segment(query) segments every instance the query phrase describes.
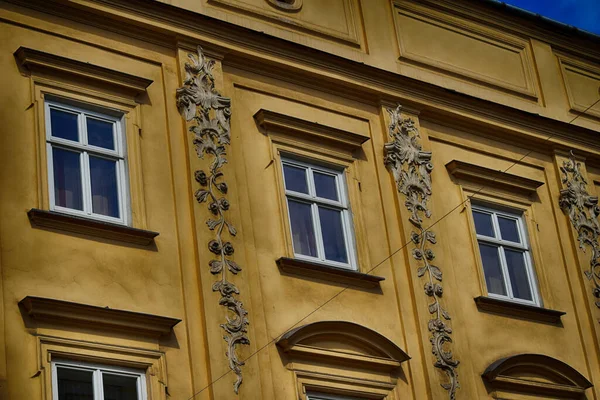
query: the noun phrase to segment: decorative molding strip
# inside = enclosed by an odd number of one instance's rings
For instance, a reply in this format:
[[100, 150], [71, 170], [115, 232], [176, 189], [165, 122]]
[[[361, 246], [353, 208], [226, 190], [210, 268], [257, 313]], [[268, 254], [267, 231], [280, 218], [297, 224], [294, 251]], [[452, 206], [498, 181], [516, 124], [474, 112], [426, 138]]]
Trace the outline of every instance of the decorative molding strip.
[[195, 171], [194, 175], [201, 188], [195, 192], [195, 198], [200, 203], [208, 203], [208, 208], [215, 217], [206, 221], [208, 228], [214, 232], [214, 238], [208, 242], [208, 250], [217, 256], [209, 262], [210, 272], [215, 275], [220, 275], [220, 279], [213, 284], [212, 290], [220, 292], [221, 298], [219, 304], [227, 308], [229, 314], [226, 318], [226, 323], [220, 325], [226, 333], [224, 338], [228, 346], [227, 355], [230, 368], [237, 376], [234, 388], [236, 395], [243, 380], [241, 367], [245, 362], [238, 359], [237, 348], [239, 344], [250, 344], [247, 334], [248, 318], [242, 302], [234, 297], [240, 293], [238, 287], [227, 279], [227, 271], [237, 275], [242, 268], [230, 258], [235, 251], [231, 242], [224, 240], [223, 235], [225, 230], [232, 236], [236, 236], [236, 229], [226, 218], [225, 214], [231, 205], [226, 197], [228, 187], [221, 169], [226, 162], [226, 149], [230, 144], [231, 99], [222, 96], [216, 91], [212, 72], [215, 62], [205, 58], [200, 45], [197, 54], [188, 54], [189, 60], [185, 65], [186, 74], [183, 87], [176, 90], [177, 105], [182, 116], [193, 124], [189, 129], [193, 134], [193, 142], [198, 157], [203, 159], [206, 154], [212, 158], [208, 173], [203, 170]]
[[412, 252], [414, 258], [424, 264], [417, 271], [418, 278], [426, 275], [427, 281], [424, 286], [425, 293], [432, 301], [429, 305], [429, 311], [432, 316], [428, 324], [428, 329], [431, 334], [430, 341], [432, 345], [432, 352], [436, 358], [434, 366], [445, 372], [450, 382], [440, 385], [449, 392], [449, 400], [454, 400], [456, 391], [459, 387], [457, 367], [460, 361], [454, 359], [452, 351], [448, 349], [446, 344], [452, 342], [451, 334], [452, 330], [444, 320], [451, 320], [450, 314], [442, 307], [441, 300], [443, 290], [441, 285], [442, 277], [442, 272], [439, 267], [431, 263], [435, 256], [434, 251], [427, 246], [436, 244], [436, 236], [434, 232], [424, 227], [422, 217], [430, 218], [431, 212], [427, 207], [427, 203], [432, 193], [431, 187], [432, 153], [422, 150], [420, 134], [412, 118], [402, 118], [401, 113], [402, 106], [398, 105], [396, 109], [387, 109], [391, 120], [388, 130], [392, 140], [384, 145], [385, 165], [392, 172], [397, 185], [397, 190], [406, 197], [405, 205], [411, 214], [409, 220], [415, 228], [411, 233], [411, 239], [415, 246]]
[[348, 269], [329, 266], [309, 261], [292, 258], [282, 257], [276, 261], [278, 266], [282, 272], [335, 282], [361, 288], [376, 288], [380, 287], [380, 282], [386, 278], [362, 273]]
[[547, 395], [553, 398], [576, 399], [585, 398], [585, 390], [593, 386], [591, 382], [571, 366], [557, 359], [542, 354], [518, 354], [495, 361], [489, 366], [482, 375], [483, 380], [493, 389], [512, 393], [516, 392], [520, 393], [524, 392], [536, 395]]
[[598, 205], [598, 197], [590, 195], [587, 189], [587, 182], [580, 170], [581, 164], [576, 160], [575, 156], [571, 151], [571, 157], [565, 161], [560, 169], [563, 175], [562, 182], [567, 188], [560, 190], [559, 202], [561, 209], [569, 215], [570, 220], [578, 235], [579, 247], [585, 252], [588, 247], [591, 252], [589, 270], [584, 271], [586, 278], [592, 282], [593, 287], [592, 292], [596, 299], [595, 304], [600, 309], [600, 222], [598, 218], [600, 215], [600, 208]]
[[160, 233], [101, 221], [92, 220], [87, 218], [69, 215], [52, 211], [48, 211], [32, 208], [27, 213], [32, 225], [43, 228], [54, 229], [97, 237], [144, 246], [150, 245], [154, 242], [154, 238]]
[[19, 303], [33, 319], [51, 323], [64, 323], [79, 326], [90, 327], [96, 330], [98, 329], [115, 330], [152, 337], [159, 337], [171, 333], [173, 327], [181, 321], [180, 319], [115, 309], [40, 297], [28, 296], [22, 299]]
[[510, 191], [530, 195], [535, 194], [538, 187], [542, 186], [544, 182], [539, 181], [527, 178], [497, 170], [456, 160], [453, 160], [446, 164], [446, 168], [451, 175], [459, 179], [480, 183], [486, 186], [503, 188]]
[[283, 132], [300, 137], [306, 137], [323, 142], [327, 142], [335, 146], [350, 150], [357, 150], [371, 137], [343, 130], [279, 113], [263, 109], [261, 109], [253, 116], [260, 127], [266, 130], [268, 134], [277, 131]]
[[529, 305], [483, 296], [479, 296], [474, 299], [479, 310], [520, 318], [532, 321], [548, 323], [558, 325], [561, 323], [561, 316], [566, 314], [565, 312]]
[[152, 80], [136, 76], [99, 66], [28, 48], [20, 47], [14, 54], [19, 65], [31, 73], [40, 73], [50, 75], [66, 75], [103, 85], [111, 85], [134, 95], [138, 95], [146, 92], [147, 87], [153, 82]]

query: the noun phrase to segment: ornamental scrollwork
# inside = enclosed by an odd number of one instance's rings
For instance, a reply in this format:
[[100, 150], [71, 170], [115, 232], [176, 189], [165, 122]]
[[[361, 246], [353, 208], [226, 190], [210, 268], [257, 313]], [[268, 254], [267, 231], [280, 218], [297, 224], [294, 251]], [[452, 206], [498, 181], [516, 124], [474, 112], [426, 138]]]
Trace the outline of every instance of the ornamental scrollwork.
[[590, 195], [587, 189], [587, 182], [581, 172], [581, 164], [577, 162], [572, 152], [571, 157], [565, 161], [560, 169], [563, 175], [562, 182], [565, 188], [560, 191], [559, 202], [560, 207], [568, 214], [569, 218], [578, 235], [579, 247], [585, 252], [587, 248], [591, 251], [589, 269], [584, 271], [585, 276], [593, 285], [592, 294], [596, 298], [595, 305], [600, 309], [600, 222], [598, 218], [600, 214], [600, 208], [598, 205], [598, 197]]
[[428, 308], [431, 318], [428, 323], [432, 352], [436, 359], [434, 366], [446, 373], [449, 382], [441, 385], [444, 389], [448, 391], [450, 400], [454, 400], [459, 387], [457, 367], [460, 361], [454, 359], [448, 343], [452, 343], [452, 330], [446, 322], [452, 318], [442, 305], [441, 300], [443, 294], [441, 269], [432, 263], [435, 257], [434, 251], [430, 247], [436, 244], [436, 236], [434, 232], [423, 227], [423, 217], [430, 218], [431, 214], [427, 204], [432, 193], [431, 182], [431, 174], [433, 167], [431, 161], [432, 153], [422, 150], [420, 135], [417, 127], [412, 119], [401, 117], [401, 105], [394, 109], [388, 109], [391, 121], [389, 127], [389, 133], [392, 140], [384, 145], [384, 162], [387, 168], [392, 172], [399, 192], [406, 196], [405, 205], [410, 214], [409, 220], [414, 228], [411, 233], [411, 240], [414, 245], [412, 256], [422, 264], [417, 271], [418, 278], [425, 277], [424, 291], [430, 300]]
[[226, 197], [228, 187], [221, 169], [227, 163], [226, 150], [230, 143], [230, 119], [231, 115], [230, 98], [221, 96], [215, 89], [213, 70], [215, 60], [209, 60], [204, 56], [201, 46], [196, 54], [188, 54], [189, 61], [185, 63], [185, 77], [183, 87], [177, 89], [176, 95], [179, 112], [191, 125], [189, 129], [193, 136], [193, 143], [199, 159], [209, 156], [211, 161], [207, 171], [199, 170], [194, 173], [195, 179], [201, 187], [194, 194], [198, 203], [207, 203], [209, 211], [213, 216], [206, 221], [208, 229], [214, 232], [214, 236], [208, 243], [208, 250], [216, 256], [209, 262], [210, 272], [220, 278], [212, 285], [212, 290], [221, 294], [219, 304], [229, 309], [226, 322], [220, 325], [225, 332], [223, 337], [227, 344], [228, 349], [226, 353], [230, 368], [237, 376], [234, 388], [236, 395], [243, 380], [241, 367], [245, 363], [238, 358], [237, 347], [242, 344], [249, 345], [247, 334], [248, 318], [242, 302], [235, 297], [240, 293], [238, 287], [228, 279], [228, 272], [235, 275], [241, 271], [241, 267], [233, 261], [234, 247], [231, 242], [225, 239], [224, 235], [236, 236], [236, 229], [225, 216], [231, 205]]

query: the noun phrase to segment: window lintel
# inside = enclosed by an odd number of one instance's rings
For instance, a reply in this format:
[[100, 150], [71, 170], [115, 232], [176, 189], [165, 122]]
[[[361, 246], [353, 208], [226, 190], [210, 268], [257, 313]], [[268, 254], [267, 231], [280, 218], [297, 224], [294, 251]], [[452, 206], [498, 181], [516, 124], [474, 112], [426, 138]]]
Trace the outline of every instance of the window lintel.
[[25, 47], [20, 47], [14, 54], [15, 57], [20, 67], [30, 74], [40, 74], [54, 76], [67, 76], [72, 80], [80, 80], [91, 81], [98, 85], [109, 85], [120, 90], [120, 91], [133, 97], [146, 93], [147, 87], [154, 82], [149, 79], [100, 66]]

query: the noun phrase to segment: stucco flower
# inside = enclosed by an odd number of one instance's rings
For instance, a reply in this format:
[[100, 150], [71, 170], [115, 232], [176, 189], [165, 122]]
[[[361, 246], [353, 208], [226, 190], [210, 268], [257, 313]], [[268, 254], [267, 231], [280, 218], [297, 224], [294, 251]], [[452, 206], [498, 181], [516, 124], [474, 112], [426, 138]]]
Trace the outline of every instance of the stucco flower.
[[215, 240], [211, 240], [208, 245], [209, 250], [215, 254], [217, 254], [217, 255], [221, 253], [221, 245]]
[[233, 245], [229, 242], [226, 242], [223, 246], [223, 250], [224, 254], [229, 256], [233, 254], [234, 253], [234, 249]]
[[209, 183], [208, 182], [207, 176], [205, 172], [201, 170], [197, 170], [199, 171], [195, 171], [194, 177], [195, 175], [195, 180], [203, 186], [205, 186]]

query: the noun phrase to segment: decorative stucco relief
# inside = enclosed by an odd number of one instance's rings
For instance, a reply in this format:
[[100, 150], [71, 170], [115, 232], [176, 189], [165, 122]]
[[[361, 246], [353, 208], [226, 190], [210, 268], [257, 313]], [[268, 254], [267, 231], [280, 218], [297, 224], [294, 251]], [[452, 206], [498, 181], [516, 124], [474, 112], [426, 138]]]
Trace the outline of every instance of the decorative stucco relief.
[[301, 9], [303, 4], [303, 0], [267, 0], [269, 3], [275, 7], [285, 11], [297, 11]]
[[562, 181], [566, 188], [560, 191], [559, 202], [561, 208], [568, 213], [570, 220], [578, 235], [579, 247], [585, 252], [588, 248], [590, 251], [590, 262], [589, 269], [583, 272], [589, 281], [590, 280], [593, 286], [592, 291], [593, 295], [596, 299], [595, 304], [600, 309], [600, 222], [598, 218], [600, 214], [600, 208], [598, 205], [598, 197], [590, 195], [587, 189], [587, 182], [583, 176], [580, 169], [580, 164], [571, 152], [571, 158], [563, 162], [563, 166], [559, 168], [563, 174]]
[[186, 74], [183, 87], [177, 89], [177, 105], [181, 114], [191, 125], [189, 129], [193, 136], [193, 142], [198, 157], [202, 159], [208, 155], [211, 159], [208, 171], [200, 170], [194, 172], [195, 179], [202, 187], [195, 192], [195, 199], [200, 203], [207, 203], [209, 211], [215, 216], [206, 220], [207, 228], [214, 232], [214, 238], [208, 242], [208, 250], [214, 254], [215, 258], [209, 262], [210, 272], [220, 278], [212, 285], [212, 290], [220, 292], [221, 298], [219, 304], [228, 308], [226, 322], [220, 325], [225, 331], [224, 339], [228, 346], [227, 355], [230, 368], [237, 376], [233, 389], [237, 394], [243, 379], [241, 367], [245, 363], [238, 358], [237, 347], [241, 344], [250, 344], [247, 336], [248, 314], [241, 301], [235, 297], [240, 293], [236, 285], [228, 280], [228, 273], [237, 274], [241, 271], [241, 267], [231, 259], [234, 252], [233, 244], [224, 238], [227, 233], [232, 236], [236, 236], [236, 229], [225, 217], [230, 204], [226, 197], [228, 187], [221, 169], [227, 163], [226, 150], [230, 143], [230, 99], [222, 96], [216, 91], [212, 71], [215, 61], [206, 59], [200, 46], [197, 54], [188, 54], [189, 60], [185, 65]]
[[451, 319], [449, 314], [442, 306], [441, 299], [443, 294], [441, 269], [432, 263], [435, 257], [434, 251], [430, 247], [436, 243], [436, 234], [423, 226], [423, 217], [430, 218], [431, 212], [428, 208], [427, 203], [432, 193], [431, 187], [432, 153], [422, 150], [419, 131], [412, 119], [401, 117], [401, 105], [394, 109], [388, 109], [391, 120], [389, 127], [389, 131], [392, 141], [384, 145], [385, 166], [392, 172], [396, 182], [398, 191], [406, 197], [405, 205], [410, 213], [409, 220], [415, 229], [411, 233], [411, 239], [414, 245], [412, 252], [413, 257], [423, 265], [416, 270], [419, 278], [425, 277], [424, 292], [430, 298], [429, 309], [431, 316], [428, 325], [432, 347], [432, 352], [436, 358], [434, 366], [445, 372], [450, 382], [440, 385], [448, 391], [450, 400], [455, 400], [456, 391], [459, 387], [457, 368], [459, 361], [454, 359], [452, 352], [448, 347], [452, 340], [451, 336], [452, 330], [446, 321]]

